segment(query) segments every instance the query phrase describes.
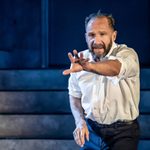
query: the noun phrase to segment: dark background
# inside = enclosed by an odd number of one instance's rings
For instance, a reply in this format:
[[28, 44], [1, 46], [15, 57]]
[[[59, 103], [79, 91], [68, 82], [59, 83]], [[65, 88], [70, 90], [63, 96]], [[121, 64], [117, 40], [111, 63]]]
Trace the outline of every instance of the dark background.
[[64, 68], [69, 66], [69, 61], [67, 55], [68, 52], [76, 49], [79, 51], [87, 48], [85, 41], [84, 35], [85, 31], [84, 26], [84, 21], [85, 17], [91, 13], [97, 12], [100, 8], [102, 12], [111, 13], [116, 20], [116, 24], [118, 32], [117, 44], [118, 43], [126, 44], [130, 47], [134, 48], [137, 52], [139, 56], [141, 67], [150, 67], [149, 45], [150, 41], [150, 11], [149, 13], [150, 4], [149, 0], [111, 0], [64, 0], [0, 0], [0, 69], [35, 69], [60, 68]]
[[79, 51], [87, 48], [84, 35], [85, 34], [84, 21], [86, 16], [101, 9], [102, 12], [111, 13], [116, 19], [116, 24], [118, 31], [117, 43], [126, 44], [136, 50], [139, 56], [141, 68], [140, 73], [140, 100], [139, 111], [140, 109], [139, 121], [141, 129], [139, 150], [150, 150], [150, 103], [149, 99], [150, 95], [150, 58], [149, 54], [150, 32], [150, 1], [148, 0], [61, 0], [0, 0], [0, 150], [73, 150], [80, 150], [73, 138], [73, 131], [75, 128], [74, 120], [70, 109], [68, 93], [68, 80], [69, 76], [63, 76], [62, 71], [71, 65], [66, 54], [76, 48]]

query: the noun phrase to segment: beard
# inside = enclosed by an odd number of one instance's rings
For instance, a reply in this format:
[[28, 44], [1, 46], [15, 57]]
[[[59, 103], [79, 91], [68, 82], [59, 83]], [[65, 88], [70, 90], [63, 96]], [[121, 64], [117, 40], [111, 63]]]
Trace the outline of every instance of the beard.
[[[99, 44], [92, 43], [91, 45], [92, 45], [90, 50], [89, 50], [92, 54], [93, 55], [93, 59], [96, 61], [100, 61], [107, 55], [110, 50], [112, 46], [112, 42], [113, 43], [111, 40], [110, 42], [107, 47], [106, 47], [105, 43]], [[104, 53], [100, 55], [94, 52], [94, 49], [104, 49]]]

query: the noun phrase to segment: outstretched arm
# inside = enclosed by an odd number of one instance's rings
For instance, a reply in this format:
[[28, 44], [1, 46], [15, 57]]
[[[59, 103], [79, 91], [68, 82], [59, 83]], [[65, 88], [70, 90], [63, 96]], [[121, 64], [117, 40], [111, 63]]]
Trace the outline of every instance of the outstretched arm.
[[99, 62], [87, 62], [82, 64], [82, 66], [83, 70], [92, 72], [98, 74], [106, 76], [115, 76], [119, 74], [121, 66], [121, 64], [117, 59], [115, 60], [107, 60]]
[[66, 75], [67, 75], [74, 72], [78, 72], [83, 70], [95, 73], [106, 76], [114, 76], [119, 74], [121, 66], [121, 64], [117, 59], [115, 60], [108, 60], [97, 62], [89, 62], [89, 60], [88, 59], [84, 59], [83, 53], [80, 53], [80, 56], [78, 56], [78, 52], [75, 50], [74, 49], [73, 53], [75, 57], [70, 53], [68, 53], [68, 56], [71, 62], [71, 68], [64, 71], [63, 74]]

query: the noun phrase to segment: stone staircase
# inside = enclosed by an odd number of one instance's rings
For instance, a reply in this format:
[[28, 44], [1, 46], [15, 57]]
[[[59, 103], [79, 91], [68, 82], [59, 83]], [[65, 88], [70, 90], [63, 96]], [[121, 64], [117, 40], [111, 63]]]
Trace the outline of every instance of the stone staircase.
[[[43, 70], [0, 70], [0, 136], [0, 150], [79, 150], [79, 147], [75, 143], [73, 139], [72, 133], [75, 127], [73, 118], [71, 113], [69, 104], [67, 86], [68, 80], [68, 76], [63, 76], [61, 69], [47, 69]], [[139, 146], [139, 150], [150, 150], [150, 103], [149, 99], [150, 95], [150, 69], [141, 69], [141, 92], [140, 111], [140, 115], [139, 119], [141, 128], [141, 137]]]

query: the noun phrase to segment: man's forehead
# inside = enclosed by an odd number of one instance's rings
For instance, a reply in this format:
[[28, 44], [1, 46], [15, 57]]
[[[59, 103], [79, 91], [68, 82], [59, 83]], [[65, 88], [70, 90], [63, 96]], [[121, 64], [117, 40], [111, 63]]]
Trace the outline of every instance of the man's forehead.
[[99, 17], [91, 18], [93, 19], [89, 20], [88, 25], [92, 25], [94, 23], [108, 23], [108, 21], [107, 17], [103, 16]]
[[109, 27], [108, 19], [105, 17], [95, 17], [97, 18], [93, 18], [88, 22], [86, 30], [90, 30], [89, 29], [97, 27], [97, 26], [100, 27], [100, 26]]

